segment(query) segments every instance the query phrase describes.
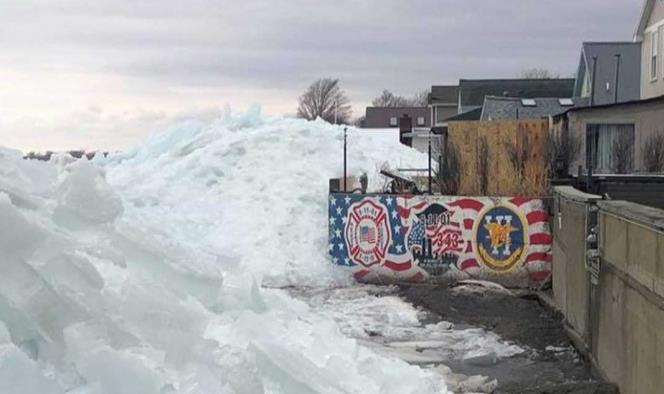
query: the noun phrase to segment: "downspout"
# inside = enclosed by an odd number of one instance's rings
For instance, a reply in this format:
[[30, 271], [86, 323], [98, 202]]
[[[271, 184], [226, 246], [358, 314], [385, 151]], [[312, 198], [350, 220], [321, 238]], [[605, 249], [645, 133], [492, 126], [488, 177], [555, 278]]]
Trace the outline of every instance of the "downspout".
[[614, 92], [614, 103], [617, 103], [618, 101], [619, 79], [620, 71], [621, 54], [616, 54], [616, 70]]
[[592, 76], [591, 89], [591, 96], [590, 107], [594, 106], [595, 102], [594, 97], [595, 99], [595, 92], [596, 72], [597, 60], [597, 56], [592, 56], [593, 62]]

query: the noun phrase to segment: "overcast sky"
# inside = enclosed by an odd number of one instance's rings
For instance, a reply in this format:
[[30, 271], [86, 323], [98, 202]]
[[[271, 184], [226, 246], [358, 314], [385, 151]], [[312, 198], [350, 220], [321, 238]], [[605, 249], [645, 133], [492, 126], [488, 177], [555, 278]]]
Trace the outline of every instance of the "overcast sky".
[[542, 67], [562, 76], [573, 76], [578, 63], [582, 41], [631, 40], [641, 6], [642, 0], [346, 0], [324, 1], [298, 0], [0, 0], [0, 145], [23, 149], [122, 148], [139, 142], [146, 134], [184, 117], [214, 118], [226, 103], [237, 111], [259, 102], [267, 115], [294, 114], [299, 94], [317, 77], [339, 77], [359, 116], [372, 97], [385, 88], [406, 96], [435, 84], [455, 83], [460, 78], [516, 77], [524, 68]]

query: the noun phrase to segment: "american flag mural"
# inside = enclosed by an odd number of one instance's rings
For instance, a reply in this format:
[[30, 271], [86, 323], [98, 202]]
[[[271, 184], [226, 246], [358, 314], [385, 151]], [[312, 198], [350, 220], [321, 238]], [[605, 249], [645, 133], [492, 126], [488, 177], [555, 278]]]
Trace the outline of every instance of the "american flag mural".
[[535, 285], [551, 275], [551, 252], [552, 238], [548, 223], [548, 217], [541, 200], [517, 197], [511, 198], [375, 195], [347, 194], [329, 194], [329, 250], [333, 263], [350, 268], [357, 280], [381, 283], [405, 281], [418, 282], [448, 278], [481, 278], [518, 285]]

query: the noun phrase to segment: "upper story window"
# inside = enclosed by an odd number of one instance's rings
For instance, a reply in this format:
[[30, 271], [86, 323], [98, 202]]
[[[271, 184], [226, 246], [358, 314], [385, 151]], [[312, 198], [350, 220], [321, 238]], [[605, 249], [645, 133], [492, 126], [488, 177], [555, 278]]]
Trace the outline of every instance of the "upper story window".
[[651, 33], [651, 53], [650, 70], [650, 74], [651, 80], [656, 80], [658, 71], [658, 49], [659, 45], [658, 43], [659, 39], [658, 38], [659, 34], [657, 29]]
[[417, 125], [420, 126], [424, 126], [425, 124], [425, 118], [423, 117], [418, 117], [417, 120]]
[[397, 126], [398, 124], [398, 122], [397, 117], [390, 117], [390, 118], [389, 122], [390, 126]]

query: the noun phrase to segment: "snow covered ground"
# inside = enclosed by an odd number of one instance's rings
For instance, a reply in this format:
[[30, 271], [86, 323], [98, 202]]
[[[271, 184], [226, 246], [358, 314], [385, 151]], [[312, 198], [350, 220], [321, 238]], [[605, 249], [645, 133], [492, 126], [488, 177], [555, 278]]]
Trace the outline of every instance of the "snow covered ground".
[[[326, 202], [328, 178], [341, 176], [342, 128], [322, 123], [288, 119], [264, 119], [255, 108], [242, 115], [227, 115], [212, 124], [189, 121], [166, 131], [134, 149], [90, 162], [60, 156], [47, 163], [22, 160], [19, 152], [0, 148], [0, 393], [400, 393], [447, 393], [448, 389], [441, 373], [406, 363], [401, 356], [370, 347], [354, 331], [367, 322], [360, 312], [352, 319], [339, 318], [347, 308], [326, 310], [301, 301], [277, 287], [293, 286], [326, 289], [353, 285], [347, 273], [330, 264], [327, 254]], [[394, 136], [350, 130], [349, 172], [368, 172], [371, 184], [380, 186], [377, 172], [387, 157], [400, 158], [390, 166], [423, 167], [426, 157], [396, 143]], [[418, 320], [405, 305], [397, 305], [401, 317]], [[433, 353], [453, 351], [438, 345]], [[383, 329], [399, 329], [389, 323]]]

